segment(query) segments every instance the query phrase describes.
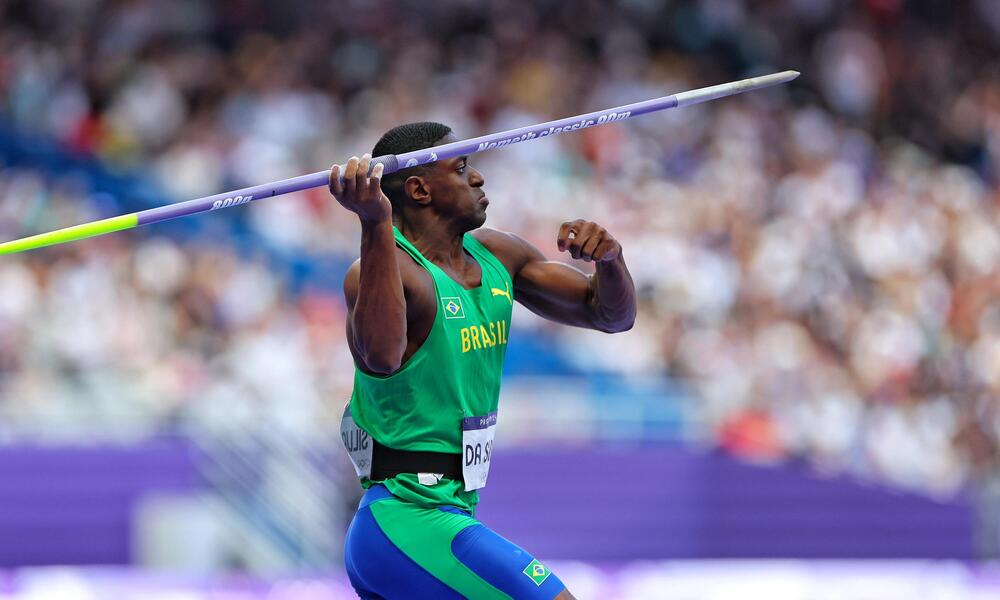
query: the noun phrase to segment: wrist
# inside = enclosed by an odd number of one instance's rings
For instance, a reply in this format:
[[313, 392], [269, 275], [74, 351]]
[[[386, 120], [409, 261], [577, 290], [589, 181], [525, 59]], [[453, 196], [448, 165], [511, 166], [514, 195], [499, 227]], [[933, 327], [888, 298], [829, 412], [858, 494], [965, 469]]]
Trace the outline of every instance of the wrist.
[[391, 215], [377, 217], [373, 217], [358, 215], [360, 223], [362, 228], [362, 232], [391, 231], [392, 229], [392, 220]]
[[622, 250], [619, 250], [616, 255], [612, 258], [607, 260], [603, 260], [596, 263], [597, 268], [604, 267], [614, 267], [621, 268], [625, 266], [625, 263]]
[[394, 239], [393, 224], [391, 219], [387, 218], [383, 219], [361, 219], [361, 240], [362, 246], [384, 243]]

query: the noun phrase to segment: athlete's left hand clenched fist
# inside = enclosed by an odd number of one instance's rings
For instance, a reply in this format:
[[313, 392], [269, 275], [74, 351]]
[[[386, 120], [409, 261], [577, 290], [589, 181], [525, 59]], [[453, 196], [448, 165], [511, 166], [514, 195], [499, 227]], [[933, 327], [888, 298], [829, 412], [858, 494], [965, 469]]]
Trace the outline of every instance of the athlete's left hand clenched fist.
[[560, 229], [557, 241], [559, 251], [569, 251], [573, 259], [581, 259], [587, 262], [606, 262], [614, 260], [621, 255], [621, 246], [615, 238], [602, 227], [594, 222], [579, 219], [574, 221], [563, 223]]

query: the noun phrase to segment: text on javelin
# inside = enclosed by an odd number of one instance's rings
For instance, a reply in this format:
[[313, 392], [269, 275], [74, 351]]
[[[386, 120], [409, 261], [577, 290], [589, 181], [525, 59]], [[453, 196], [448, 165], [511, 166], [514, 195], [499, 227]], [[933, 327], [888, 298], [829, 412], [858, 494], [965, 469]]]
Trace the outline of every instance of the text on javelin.
[[490, 150], [511, 144], [542, 137], [558, 133], [572, 131], [606, 123], [627, 119], [631, 114], [630, 110], [618, 113], [612, 112], [601, 115], [595, 120], [591, 119], [582, 120], [566, 126], [558, 127], [551, 127], [538, 133], [530, 132], [495, 142], [486, 142], [480, 143], [476, 151]]

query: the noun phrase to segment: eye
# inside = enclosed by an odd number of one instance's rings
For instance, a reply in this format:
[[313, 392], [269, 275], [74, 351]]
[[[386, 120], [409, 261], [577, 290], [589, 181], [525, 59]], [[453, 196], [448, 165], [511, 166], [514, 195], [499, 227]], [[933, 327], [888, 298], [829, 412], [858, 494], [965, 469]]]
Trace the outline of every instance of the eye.
[[460, 163], [457, 169], [458, 172], [463, 173], [465, 172], [467, 165], [467, 161], [462, 161], [464, 162]]

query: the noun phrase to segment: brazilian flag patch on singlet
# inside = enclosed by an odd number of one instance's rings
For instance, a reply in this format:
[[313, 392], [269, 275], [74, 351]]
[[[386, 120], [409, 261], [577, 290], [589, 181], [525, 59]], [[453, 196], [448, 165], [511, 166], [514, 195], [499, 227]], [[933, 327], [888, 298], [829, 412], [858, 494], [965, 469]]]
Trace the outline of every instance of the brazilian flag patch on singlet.
[[441, 299], [442, 305], [445, 311], [445, 319], [464, 319], [465, 317], [464, 311], [461, 302], [461, 298], [457, 297], [442, 297]]
[[541, 586], [551, 573], [550, 571], [535, 558], [522, 572], [531, 579], [537, 586]]

